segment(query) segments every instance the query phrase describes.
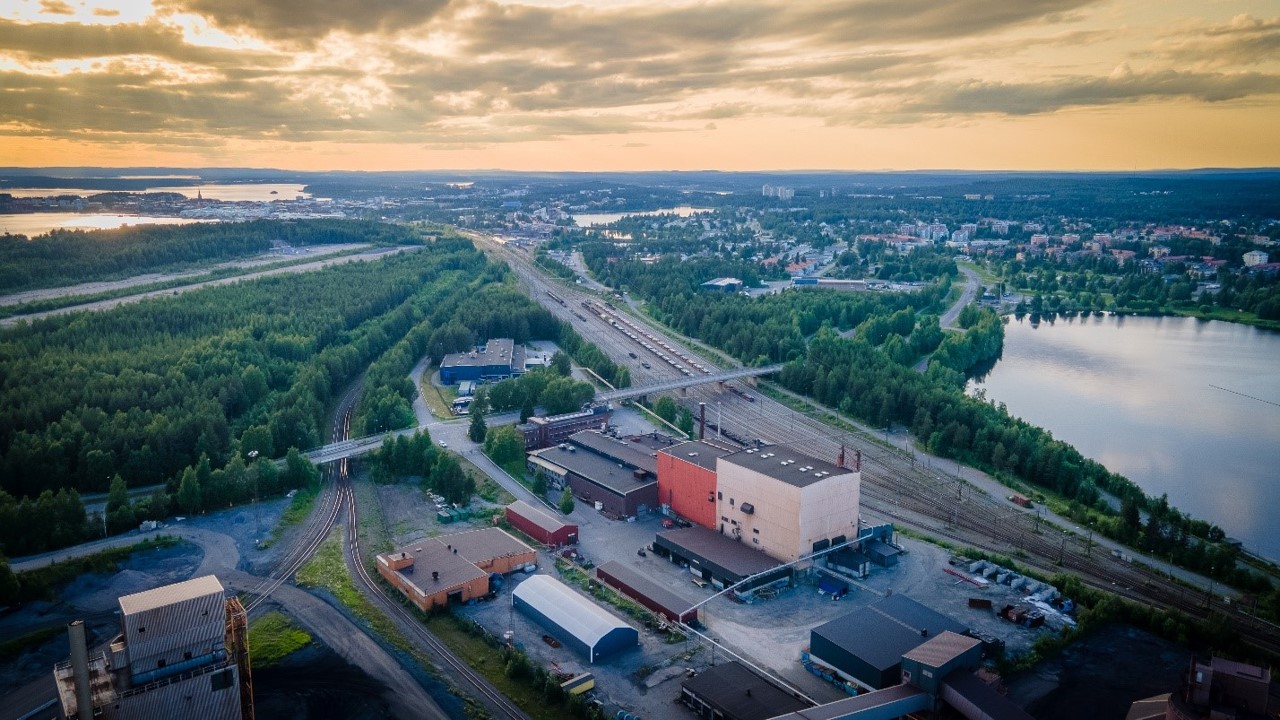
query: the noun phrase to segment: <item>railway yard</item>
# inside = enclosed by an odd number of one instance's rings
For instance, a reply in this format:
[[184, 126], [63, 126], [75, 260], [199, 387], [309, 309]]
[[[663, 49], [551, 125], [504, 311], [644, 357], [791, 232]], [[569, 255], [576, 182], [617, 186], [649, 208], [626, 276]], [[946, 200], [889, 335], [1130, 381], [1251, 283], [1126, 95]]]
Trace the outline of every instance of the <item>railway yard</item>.
[[[538, 573], [568, 577], [608, 561], [624, 563], [693, 605], [702, 602], [701, 635], [641, 632], [641, 648], [607, 664], [588, 667], [570, 650], [544, 640], [543, 630], [513, 609], [509, 594], [528, 575], [513, 574], [494, 602], [474, 603], [455, 611], [492, 635], [508, 637], [532, 658], [566, 677], [590, 670], [598, 680], [594, 697], [607, 708], [647, 717], [671, 717], [681, 678], [735, 656], [799, 695], [820, 703], [843, 698], [844, 691], [812, 674], [799, 661], [812, 627], [898, 592], [965, 623], [977, 634], [1000, 639], [1010, 650], [1025, 650], [1040, 636], [1072, 621], [1050, 612], [1043, 628], [1009, 623], [994, 611], [1019, 599], [1016, 589], [973, 579], [972, 560], [913, 537], [917, 534], [1006, 557], [1045, 577], [1064, 572], [1089, 585], [1147, 605], [1177, 609], [1195, 618], [1223, 617], [1260, 650], [1280, 654], [1280, 627], [1254, 617], [1233, 591], [1157, 564], [1137, 561], [1128, 553], [1060, 520], [1014, 504], [967, 470], [930, 461], [881, 441], [880, 430], [861, 428], [844, 417], [831, 424], [831, 412], [749, 378], [717, 381], [709, 376], [738, 369], [715, 352], [676, 337], [644, 319], [620, 297], [590, 293], [549, 279], [534, 268], [527, 254], [469, 232], [483, 247], [507, 260], [526, 292], [629, 372], [635, 387], [689, 381], [673, 394], [694, 415], [705, 404], [707, 436], [718, 435], [746, 447], [759, 443], [788, 447], [812, 457], [861, 469], [861, 518], [869, 525], [889, 523], [912, 534], [895, 539], [905, 553], [900, 565], [876, 569], [837, 602], [818, 590], [817, 578], [801, 573], [790, 589], [747, 605], [693, 582], [683, 569], [643, 550], [663, 527], [656, 513], [629, 522], [610, 519], [581, 502], [571, 519], [581, 527], [585, 559], [539, 551]], [[241, 595], [250, 614], [280, 608], [291, 614], [348, 662], [367, 651], [380, 659], [360, 667], [372, 690], [380, 688], [389, 711], [413, 717], [455, 717], [457, 693], [465, 694], [496, 719], [531, 717], [430, 630], [370, 570], [374, 549], [362, 531], [361, 517], [373, 511], [395, 544], [483, 525], [479, 520], [443, 528], [435, 519], [431, 503], [414, 490], [397, 487], [358, 492], [350, 457], [322, 464], [323, 484], [310, 515], [268, 551], [194, 525], [176, 533], [201, 547], [200, 559], [162, 557], [170, 575], [213, 571]], [[439, 671], [429, 679], [402, 656], [375, 648], [349, 617], [329, 617], [291, 586], [299, 570], [336, 536], [355, 587]], [[456, 427], [449, 435], [450, 451], [465, 455], [518, 499], [547, 503], [488, 462]], [[331, 447], [360, 440], [348, 438], [358, 384], [339, 401], [327, 439]], [[639, 413], [619, 412], [634, 433], [648, 431]], [[45, 692], [34, 679], [24, 690], [24, 704]], [[356, 647], [336, 639], [344, 633], [358, 633], [367, 645]], [[276, 505], [267, 520], [273, 524], [282, 506]]]

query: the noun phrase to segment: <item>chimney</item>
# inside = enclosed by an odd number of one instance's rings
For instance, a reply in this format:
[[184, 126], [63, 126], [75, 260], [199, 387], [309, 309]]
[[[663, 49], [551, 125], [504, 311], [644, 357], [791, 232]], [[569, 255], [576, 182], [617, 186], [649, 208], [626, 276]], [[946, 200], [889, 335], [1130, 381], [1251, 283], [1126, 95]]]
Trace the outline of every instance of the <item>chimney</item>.
[[439, 578], [439, 572], [437, 571], [432, 571], [432, 580], [438, 582]]
[[836, 463], [835, 463], [837, 467], [844, 468], [845, 464], [845, 448], [844, 444], [841, 444], [837, 458]]
[[706, 406], [705, 402], [699, 402], [699, 440], [703, 440], [705, 437], [706, 415]]
[[855, 454], [855, 465], [854, 470], [859, 473], [861, 469], [861, 451], [856, 449]]
[[77, 702], [77, 716], [83, 720], [90, 720], [93, 716], [93, 708], [86, 636], [83, 620], [75, 620], [68, 624], [68, 631], [70, 643], [70, 656], [73, 672]]

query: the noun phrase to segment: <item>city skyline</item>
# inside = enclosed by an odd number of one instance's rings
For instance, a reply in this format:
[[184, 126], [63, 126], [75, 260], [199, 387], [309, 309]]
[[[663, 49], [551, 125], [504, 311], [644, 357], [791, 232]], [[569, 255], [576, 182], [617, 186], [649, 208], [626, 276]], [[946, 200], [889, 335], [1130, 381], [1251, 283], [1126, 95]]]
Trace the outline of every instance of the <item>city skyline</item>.
[[1039, 0], [1010, 4], [968, 0], [940, 5], [926, 0], [788, 3], [763, 0], [652, 3], [483, 2], [372, 0], [363, 3], [232, 0], [119, 1], [16, 0], [0, 13], [0, 65], [6, 102], [0, 105], [0, 164], [22, 166], [228, 166], [315, 170], [901, 170], [947, 168], [983, 170], [1114, 170], [1280, 166], [1280, 52], [1280, 19], [1273, 4], [1255, 0], [1201, 3], [1136, 0]]

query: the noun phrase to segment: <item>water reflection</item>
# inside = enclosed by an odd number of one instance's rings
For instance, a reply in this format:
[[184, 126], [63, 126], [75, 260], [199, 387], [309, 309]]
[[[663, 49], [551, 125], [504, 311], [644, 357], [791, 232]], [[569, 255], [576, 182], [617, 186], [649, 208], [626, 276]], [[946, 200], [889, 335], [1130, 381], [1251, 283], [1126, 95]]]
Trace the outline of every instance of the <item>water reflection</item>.
[[1186, 318], [1094, 317], [1039, 323], [1011, 321], [1007, 328], [1003, 357], [985, 377], [971, 384], [970, 390], [984, 389], [987, 400], [1005, 403], [1010, 413], [1045, 428], [1114, 471], [1129, 477], [1150, 494], [1168, 493], [1171, 503], [1185, 511], [1215, 523], [1256, 552], [1280, 559], [1280, 533], [1275, 532], [1270, 510], [1280, 504], [1280, 334], [1244, 326]]

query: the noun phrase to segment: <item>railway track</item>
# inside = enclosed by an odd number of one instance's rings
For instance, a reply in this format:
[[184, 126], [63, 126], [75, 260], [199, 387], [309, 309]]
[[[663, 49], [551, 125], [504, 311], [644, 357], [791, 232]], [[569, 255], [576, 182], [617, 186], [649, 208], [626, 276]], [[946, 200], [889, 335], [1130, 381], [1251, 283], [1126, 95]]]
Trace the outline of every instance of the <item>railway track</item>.
[[[1081, 536], [1062, 533], [1030, 512], [1010, 506], [938, 468], [923, 466], [910, 457], [892, 452], [854, 433], [839, 430], [807, 415], [798, 413], [766, 396], [716, 385], [691, 387], [677, 399], [695, 412], [699, 401], [708, 403], [708, 416], [731, 439], [786, 445], [833, 462], [843, 446], [847, 459], [860, 452], [862, 476], [862, 510], [978, 549], [1017, 557], [1018, 562], [1048, 574], [1068, 571], [1086, 584], [1144, 604], [1179, 610], [1201, 620], [1215, 613], [1225, 616], [1249, 643], [1268, 652], [1280, 653], [1280, 627], [1253, 616], [1244, 608], [1208, 593], [1190, 588], [1152, 567], [1118, 558]], [[674, 349], [676, 356], [715, 372], [718, 368], [661, 330], [601, 303], [595, 296], [549, 282], [521, 256], [507, 252], [509, 265], [535, 298], [544, 293], [555, 293], [558, 303], [545, 305], [614, 360], [630, 368], [634, 377], [650, 383], [680, 377], [667, 363], [653, 363], [653, 368], [637, 368], [627, 349], [634, 333], [654, 347]], [[586, 302], [591, 312], [572, 313], [572, 308]]]

